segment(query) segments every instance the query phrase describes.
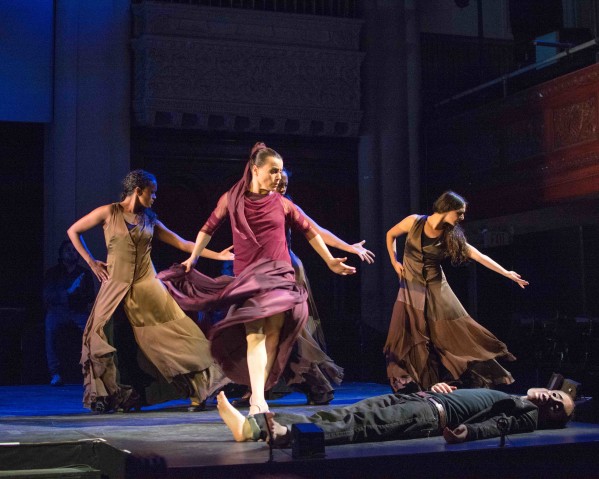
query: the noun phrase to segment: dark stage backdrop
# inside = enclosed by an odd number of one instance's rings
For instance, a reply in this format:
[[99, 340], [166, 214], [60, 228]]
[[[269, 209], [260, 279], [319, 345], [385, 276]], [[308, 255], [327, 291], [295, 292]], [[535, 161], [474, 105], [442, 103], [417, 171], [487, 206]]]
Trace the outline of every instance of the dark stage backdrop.
[[[285, 165], [291, 172], [289, 192], [295, 202], [318, 223], [350, 243], [359, 241], [358, 191], [357, 184], [357, 142], [353, 139], [312, 139], [296, 137], [238, 136], [234, 138], [218, 135], [209, 136], [192, 131], [152, 130], [138, 129], [133, 133], [132, 152], [132, 168], [143, 168], [157, 174], [158, 192], [154, 209], [165, 224], [185, 238], [195, 240], [198, 231], [209, 216], [219, 197], [241, 177], [250, 148], [258, 140], [263, 141], [283, 155]], [[375, 370], [383, 371], [380, 341], [369, 346], [362, 339], [360, 317], [360, 276], [340, 277], [330, 271], [301, 234], [293, 233], [292, 238], [292, 249], [303, 261], [310, 281], [321, 318], [330, 354], [346, 371], [348, 379], [362, 377], [372, 362], [370, 358], [374, 355], [378, 363]], [[158, 270], [185, 259], [187, 255], [155, 241], [153, 257]], [[227, 221], [215, 234], [209, 248], [219, 250], [232, 244], [230, 226]], [[197, 268], [211, 276], [220, 275], [221, 265], [217, 262], [200, 259]], [[359, 268], [365, 267], [353, 254], [348, 261]], [[368, 352], [369, 347], [376, 349], [376, 353]], [[379, 238], [367, 238], [372, 243]]]
[[0, 122], [0, 196], [3, 202], [1, 219], [2, 229], [2, 246], [0, 250], [0, 330], [0, 384], [17, 384], [21, 381], [22, 347], [22, 338], [35, 330], [31, 336], [41, 348], [38, 367], [45, 368], [45, 359], [43, 355], [43, 336], [41, 344], [37, 342], [36, 335], [40, 336], [43, 314], [41, 307], [41, 295], [43, 272], [43, 174], [44, 128], [42, 124]]
[[[480, 249], [508, 269], [515, 270], [531, 283], [525, 290], [480, 265], [455, 268], [448, 264], [444, 266], [447, 278], [454, 291], [475, 319], [499, 337], [517, 357], [518, 361], [507, 366], [517, 380], [516, 386], [521, 387], [528, 380], [545, 382], [555, 370], [588, 384], [589, 388], [596, 387], [599, 370], [599, 267], [599, 226], [592, 224], [576, 226], [515, 236], [512, 244], [494, 248]], [[474, 295], [472, 288], [475, 283]]]

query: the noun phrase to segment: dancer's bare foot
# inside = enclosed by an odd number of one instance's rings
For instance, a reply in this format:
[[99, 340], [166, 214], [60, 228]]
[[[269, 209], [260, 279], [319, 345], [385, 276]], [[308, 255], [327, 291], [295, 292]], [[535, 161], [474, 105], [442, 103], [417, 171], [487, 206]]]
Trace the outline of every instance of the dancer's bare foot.
[[246, 418], [236, 409], [230, 404], [230, 403], [222, 390], [217, 396], [217, 407], [220, 416], [231, 431], [236, 442], [241, 442], [251, 440], [252, 436], [251, 427]]

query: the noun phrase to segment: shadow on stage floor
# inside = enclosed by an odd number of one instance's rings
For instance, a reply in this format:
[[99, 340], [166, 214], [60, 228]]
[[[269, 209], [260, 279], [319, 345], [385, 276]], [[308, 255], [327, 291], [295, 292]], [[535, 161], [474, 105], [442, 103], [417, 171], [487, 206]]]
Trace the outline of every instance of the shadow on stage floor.
[[[0, 386], [0, 477], [42, 477], [31, 472], [28, 476], [23, 470], [71, 467], [70, 472], [53, 475], [49, 472], [44, 477], [150, 478], [154, 477], [175, 478], [305, 478], [470, 477], [599, 477], [599, 425], [574, 421], [564, 430], [542, 431], [508, 437], [504, 448], [499, 446], [499, 438], [450, 446], [441, 437], [326, 447], [325, 459], [294, 460], [289, 449], [271, 451], [265, 443], [235, 443], [212, 403], [203, 412], [187, 412], [186, 401], [173, 401], [138, 412], [92, 415], [81, 407], [81, 386], [72, 385], [56, 388], [48, 386]], [[338, 389], [332, 407], [350, 404], [364, 398], [389, 392], [386, 385], [363, 383], [346, 383]], [[299, 413], [311, 413], [323, 407], [306, 406], [304, 396], [291, 394], [272, 402], [272, 408]]]

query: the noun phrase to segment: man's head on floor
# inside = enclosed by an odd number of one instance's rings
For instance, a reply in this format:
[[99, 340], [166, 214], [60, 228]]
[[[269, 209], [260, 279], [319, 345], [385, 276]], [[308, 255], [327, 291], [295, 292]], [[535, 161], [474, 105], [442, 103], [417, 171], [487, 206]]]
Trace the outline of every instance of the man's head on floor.
[[574, 411], [575, 405], [574, 401], [570, 395], [563, 391], [559, 390], [551, 390], [543, 388], [530, 388], [527, 393], [527, 399], [536, 405], [539, 411], [538, 426], [541, 429], [550, 429], [563, 428], [571, 418]]

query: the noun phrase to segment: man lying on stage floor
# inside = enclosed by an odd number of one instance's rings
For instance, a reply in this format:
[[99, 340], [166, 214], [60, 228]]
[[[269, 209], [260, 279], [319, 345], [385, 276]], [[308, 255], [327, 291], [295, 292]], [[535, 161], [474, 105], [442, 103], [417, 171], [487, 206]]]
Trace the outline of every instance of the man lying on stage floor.
[[452, 444], [466, 441], [498, 437], [502, 434], [522, 433], [542, 429], [563, 428], [570, 419], [575, 407], [573, 399], [564, 391], [539, 388], [529, 389], [526, 396], [516, 396], [489, 389], [458, 389], [445, 383], [434, 384], [430, 392], [406, 394], [387, 394], [366, 399], [349, 406], [322, 410], [310, 416], [272, 412], [245, 417], [231, 405], [222, 391], [217, 397], [219, 414], [231, 431], [236, 441], [269, 440], [277, 447], [289, 447], [291, 440], [291, 425], [297, 423], [313, 423], [323, 430], [326, 445], [418, 438], [442, 435], [448, 443]]

